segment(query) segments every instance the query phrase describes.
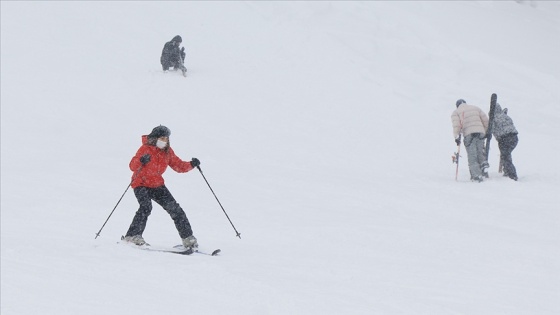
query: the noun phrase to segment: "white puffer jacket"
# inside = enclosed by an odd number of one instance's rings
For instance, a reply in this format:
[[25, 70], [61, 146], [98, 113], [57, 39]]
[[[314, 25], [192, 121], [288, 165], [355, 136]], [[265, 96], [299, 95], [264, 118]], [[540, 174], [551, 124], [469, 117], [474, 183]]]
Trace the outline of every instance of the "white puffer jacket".
[[480, 133], [485, 136], [488, 126], [488, 116], [479, 108], [475, 106], [463, 103], [453, 112], [451, 116], [453, 128], [453, 132], [455, 139], [462, 133], [464, 137], [473, 133]]

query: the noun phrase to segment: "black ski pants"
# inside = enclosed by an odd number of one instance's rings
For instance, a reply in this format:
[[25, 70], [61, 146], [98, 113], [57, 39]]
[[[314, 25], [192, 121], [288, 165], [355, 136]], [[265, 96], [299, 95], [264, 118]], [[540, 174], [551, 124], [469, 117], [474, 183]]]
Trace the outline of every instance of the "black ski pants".
[[145, 229], [147, 223], [148, 217], [151, 213], [152, 209], [152, 199], [167, 211], [173, 220], [181, 238], [185, 238], [191, 236], [193, 233], [191, 226], [185, 213], [166, 187], [165, 185], [156, 188], [140, 187], [134, 188], [134, 193], [139, 203], [139, 207], [127, 232], [126, 236], [142, 235]]
[[500, 152], [500, 159], [502, 163], [505, 176], [507, 176], [513, 179], [517, 179], [516, 169], [512, 161], [512, 152], [516, 147], [518, 143], [518, 135], [515, 133], [509, 133], [502, 137], [498, 140], [498, 144]]

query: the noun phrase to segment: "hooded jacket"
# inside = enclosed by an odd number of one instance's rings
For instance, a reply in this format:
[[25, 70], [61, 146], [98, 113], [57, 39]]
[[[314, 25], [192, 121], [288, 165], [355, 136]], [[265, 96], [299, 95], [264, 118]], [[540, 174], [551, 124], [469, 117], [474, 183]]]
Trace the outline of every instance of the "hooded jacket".
[[175, 36], [171, 41], [167, 42], [164, 46], [160, 60], [162, 65], [173, 63], [182, 63], [182, 59], [185, 57], [185, 53], [179, 49], [179, 46], [182, 41], [180, 36]]
[[[174, 171], [180, 173], [188, 172], [193, 169], [191, 163], [183, 160], [176, 156], [172, 148], [168, 146], [166, 149], [160, 149], [148, 141], [148, 136], [144, 135], [142, 138], [142, 145], [131, 160], [129, 164], [130, 169], [133, 171], [131, 186], [132, 188], [141, 187], [157, 188], [165, 184], [162, 175], [169, 165]], [[150, 154], [150, 161], [145, 165], [143, 166], [139, 159], [146, 154]]]
[[498, 141], [504, 136], [508, 134], [516, 134], [518, 133], [514, 125], [512, 120], [501, 108], [500, 104], [496, 104], [494, 116], [493, 126], [492, 133]]
[[488, 116], [479, 108], [475, 106], [464, 103], [457, 107], [457, 109], [453, 112], [451, 116], [453, 128], [453, 133], [455, 138], [458, 138], [461, 133], [465, 136], [474, 133], [479, 133], [485, 136], [488, 126]]

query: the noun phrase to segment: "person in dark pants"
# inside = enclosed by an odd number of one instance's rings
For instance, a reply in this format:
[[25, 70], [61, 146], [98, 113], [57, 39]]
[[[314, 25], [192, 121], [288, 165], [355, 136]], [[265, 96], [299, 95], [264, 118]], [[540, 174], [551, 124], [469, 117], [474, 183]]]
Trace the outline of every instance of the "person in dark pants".
[[512, 152], [516, 147], [518, 143], [518, 133], [511, 118], [507, 114], [507, 108], [502, 110], [500, 104], [496, 104], [493, 129], [492, 133], [498, 142], [500, 153], [500, 161], [503, 167], [504, 175], [516, 181], [518, 180], [517, 172], [512, 160]]
[[169, 166], [178, 173], [188, 172], [199, 165], [200, 161], [194, 157], [189, 163], [176, 156], [169, 144], [170, 130], [166, 127], [161, 125], [154, 128], [150, 134], [142, 136], [142, 144], [128, 165], [133, 172], [131, 186], [138, 201], [139, 207], [128, 230], [124, 239], [129, 242], [139, 245], [147, 244], [142, 235], [146, 227], [147, 221], [152, 209], [152, 200], [159, 204], [172, 217], [184, 247], [193, 249], [198, 247], [197, 239], [195, 238], [187, 216], [165, 185], [162, 175]]
[[181, 69], [184, 75], [187, 70], [184, 65], [184, 61], [185, 57], [184, 46], [180, 49], [179, 47], [182, 42], [181, 36], [177, 35], [170, 41], [165, 44], [162, 53], [160, 60], [164, 72], [168, 70], [172, 67], [176, 70]]

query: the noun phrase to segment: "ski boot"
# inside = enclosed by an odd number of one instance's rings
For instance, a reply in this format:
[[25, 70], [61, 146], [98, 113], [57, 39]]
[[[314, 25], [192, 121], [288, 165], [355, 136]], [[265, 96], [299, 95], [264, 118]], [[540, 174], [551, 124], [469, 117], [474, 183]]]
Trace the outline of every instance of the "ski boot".
[[198, 249], [198, 245], [197, 240], [194, 236], [194, 235], [189, 236], [189, 237], [182, 239], [182, 243], [183, 245], [186, 249], [190, 249], [194, 251]]
[[121, 239], [139, 246], [146, 245], [148, 245], [141, 235], [137, 235], [133, 236], [128, 236], [121, 238]]

